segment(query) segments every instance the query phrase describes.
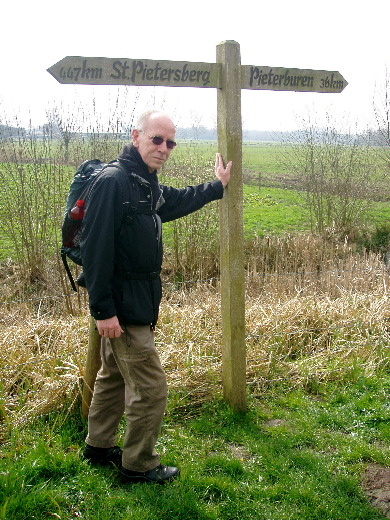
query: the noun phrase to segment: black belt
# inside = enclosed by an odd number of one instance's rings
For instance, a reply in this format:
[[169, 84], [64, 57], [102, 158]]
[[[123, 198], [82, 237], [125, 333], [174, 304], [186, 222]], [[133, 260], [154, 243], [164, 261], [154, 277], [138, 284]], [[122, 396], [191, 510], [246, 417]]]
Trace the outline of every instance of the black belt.
[[160, 271], [153, 272], [147, 273], [136, 273], [124, 271], [122, 271], [121, 274], [124, 278], [131, 280], [152, 280], [157, 279], [160, 275]]

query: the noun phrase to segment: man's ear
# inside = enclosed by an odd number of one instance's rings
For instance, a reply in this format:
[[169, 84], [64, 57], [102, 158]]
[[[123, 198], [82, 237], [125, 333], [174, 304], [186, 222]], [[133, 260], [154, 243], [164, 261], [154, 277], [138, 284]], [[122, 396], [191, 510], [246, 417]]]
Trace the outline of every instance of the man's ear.
[[138, 147], [138, 143], [139, 135], [140, 133], [138, 129], [133, 129], [131, 134], [132, 136], [132, 141], [134, 146], [137, 147]]

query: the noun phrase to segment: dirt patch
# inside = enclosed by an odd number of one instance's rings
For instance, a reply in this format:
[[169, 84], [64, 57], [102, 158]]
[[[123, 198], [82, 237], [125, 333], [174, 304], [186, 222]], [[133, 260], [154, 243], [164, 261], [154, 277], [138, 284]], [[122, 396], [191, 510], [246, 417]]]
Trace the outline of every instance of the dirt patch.
[[267, 427], [277, 427], [286, 425], [286, 421], [285, 421], [281, 419], [272, 419], [265, 422], [264, 421], [264, 426]]
[[362, 479], [362, 488], [369, 501], [375, 508], [379, 509], [386, 518], [390, 518], [390, 468], [385, 467], [378, 465], [368, 465]]
[[230, 443], [229, 446], [230, 451], [233, 457], [237, 459], [242, 461], [251, 459], [251, 454], [247, 448], [241, 445], [233, 443]]

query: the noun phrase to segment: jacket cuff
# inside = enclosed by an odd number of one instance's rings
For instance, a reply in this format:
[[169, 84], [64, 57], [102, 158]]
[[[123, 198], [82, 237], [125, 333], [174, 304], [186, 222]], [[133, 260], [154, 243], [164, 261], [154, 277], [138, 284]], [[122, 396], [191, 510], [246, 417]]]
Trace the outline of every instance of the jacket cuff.
[[221, 181], [218, 179], [211, 181], [212, 186], [216, 193], [216, 197], [215, 200], [224, 198], [223, 197], [224, 192], [224, 188]]
[[94, 306], [90, 306], [90, 313], [93, 318], [97, 320], [103, 320], [108, 319], [113, 317], [117, 314], [115, 309], [102, 310], [94, 308]]

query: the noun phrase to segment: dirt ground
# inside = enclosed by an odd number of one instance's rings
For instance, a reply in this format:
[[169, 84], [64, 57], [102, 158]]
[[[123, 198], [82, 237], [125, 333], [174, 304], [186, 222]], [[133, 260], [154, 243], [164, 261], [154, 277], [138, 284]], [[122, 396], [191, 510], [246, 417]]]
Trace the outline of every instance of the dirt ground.
[[390, 468], [372, 464], [367, 467], [362, 479], [362, 488], [371, 504], [376, 508], [380, 510], [385, 517], [390, 519]]

